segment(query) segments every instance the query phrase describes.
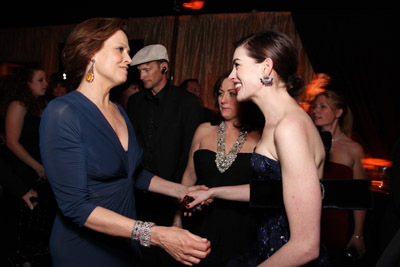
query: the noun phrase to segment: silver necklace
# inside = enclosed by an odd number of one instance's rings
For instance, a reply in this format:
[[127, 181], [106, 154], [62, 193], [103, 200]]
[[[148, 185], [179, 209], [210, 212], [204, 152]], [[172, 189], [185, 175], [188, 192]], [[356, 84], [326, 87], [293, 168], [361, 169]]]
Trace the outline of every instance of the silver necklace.
[[226, 132], [225, 123], [226, 122], [222, 121], [218, 128], [217, 149], [216, 157], [215, 161], [218, 169], [221, 173], [225, 172], [232, 164], [235, 160], [245, 141], [247, 136], [247, 131], [240, 131], [239, 135], [231, 150], [227, 155], [225, 152], [225, 140]]
[[332, 142], [335, 142], [343, 138], [344, 134], [345, 133], [341, 133], [338, 137], [332, 139]]

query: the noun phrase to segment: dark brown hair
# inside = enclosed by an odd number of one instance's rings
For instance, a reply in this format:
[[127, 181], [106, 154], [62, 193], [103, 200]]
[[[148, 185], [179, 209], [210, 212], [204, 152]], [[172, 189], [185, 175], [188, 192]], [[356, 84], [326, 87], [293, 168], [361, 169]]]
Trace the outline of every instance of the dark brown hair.
[[285, 83], [289, 94], [294, 97], [300, 95], [304, 85], [302, 78], [297, 75], [298, 64], [298, 57], [297, 50], [292, 41], [288, 36], [282, 33], [274, 31], [267, 31], [259, 33], [253, 34], [240, 40], [235, 43], [235, 48], [242, 46], [247, 49], [248, 56], [256, 60], [257, 63], [261, 63], [267, 58], [271, 58], [273, 62], [273, 68], [279, 76]]
[[[263, 127], [264, 123], [264, 119], [263, 115], [256, 104], [251, 101], [247, 101], [243, 102], [239, 102], [240, 107], [239, 116], [239, 123], [235, 127], [249, 132], [259, 130]], [[215, 125], [219, 124], [223, 119], [223, 118], [220, 112], [218, 99], [219, 93], [219, 89], [220, 91], [223, 81], [229, 76], [230, 72], [229, 71], [222, 74], [217, 80], [214, 85], [213, 91], [214, 99], [214, 104], [217, 111], [214, 122], [213, 120], [211, 124]]]
[[15, 73], [8, 77], [8, 81], [4, 84], [4, 88], [2, 88], [4, 96], [1, 102], [1, 117], [4, 118], [6, 114], [8, 105], [13, 101], [17, 100], [21, 102], [28, 110], [32, 114], [36, 116], [40, 116], [47, 103], [45, 96], [40, 96], [36, 98], [32, 93], [32, 91], [27, 83], [32, 82], [34, 75], [36, 71], [44, 71], [42, 67], [38, 65], [34, 64], [29, 64], [18, 70]]
[[92, 56], [101, 49], [105, 41], [110, 38], [113, 34], [119, 30], [124, 30], [125, 24], [124, 20], [117, 18], [91, 18], [77, 25], [70, 34], [67, 40], [61, 55], [65, 70], [68, 74], [68, 76], [73, 78], [73, 84], [76, 85], [80, 83]]

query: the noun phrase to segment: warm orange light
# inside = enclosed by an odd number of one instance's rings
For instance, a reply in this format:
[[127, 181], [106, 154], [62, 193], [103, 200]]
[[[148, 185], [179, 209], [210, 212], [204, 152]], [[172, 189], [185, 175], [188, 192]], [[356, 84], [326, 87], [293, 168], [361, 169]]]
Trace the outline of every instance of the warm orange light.
[[326, 86], [329, 85], [331, 79], [329, 75], [322, 73], [317, 73], [319, 74], [315, 74], [315, 78], [307, 85], [306, 85], [304, 94], [301, 100], [301, 105], [303, 109], [307, 112], [311, 111], [310, 110], [311, 103], [315, 98], [316, 95], [324, 91]]
[[381, 193], [390, 194], [391, 192], [391, 178], [389, 174], [392, 166], [392, 162], [388, 160], [379, 158], [363, 158], [362, 161], [363, 166], [366, 171], [366, 175], [371, 181], [370, 190]]
[[363, 160], [362, 158], [362, 163], [365, 169], [373, 169], [377, 167], [390, 167], [392, 166], [392, 162], [388, 160], [384, 159], [376, 158], [364, 158]]
[[189, 9], [198, 10], [202, 9], [205, 3], [205, 1], [196, 0], [192, 0], [188, 3], [184, 2], [183, 4], [183, 8], [184, 7]]
[[379, 187], [380, 188], [384, 186], [384, 182], [379, 180], [372, 180], [371, 182], [371, 186]]
[[300, 107], [301, 107], [304, 111], [309, 112], [311, 106], [309, 102], [299, 102]]

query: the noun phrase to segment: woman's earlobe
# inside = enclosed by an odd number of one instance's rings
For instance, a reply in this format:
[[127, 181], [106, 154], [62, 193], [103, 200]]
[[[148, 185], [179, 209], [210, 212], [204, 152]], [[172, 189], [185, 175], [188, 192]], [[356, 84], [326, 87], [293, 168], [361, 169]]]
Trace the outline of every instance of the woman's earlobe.
[[338, 119], [342, 116], [344, 111], [343, 110], [342, 108], [338, 108], [335, 113], [337, 119]]

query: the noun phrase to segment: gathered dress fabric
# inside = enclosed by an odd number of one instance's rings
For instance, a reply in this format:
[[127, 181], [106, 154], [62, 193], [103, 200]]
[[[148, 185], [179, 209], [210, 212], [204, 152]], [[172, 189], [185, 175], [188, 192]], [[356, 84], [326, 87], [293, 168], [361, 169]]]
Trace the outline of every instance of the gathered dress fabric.
[[129, 136], [128, 151], [125, 151], [113, 129], [96, 105], [78, 91], [73, 91], [65, 96], [52, 100], [43, 113], [40, 129], [40, 149], [45, 170], [59, 207], [60, 211], [57, 215], [53, 226], [50, 243], [50, 250], [54, 266], [140, 266], [141, 255], [138, 243], [125, 238], [115, 237], [97, 232], [84, 227], [85, 222], [94, 209], [99, 206], [110, 210], [130, 218], [136, 219], [134, 192], [134, 187], [143, 190], [147, 190], [153, 174], [139, 168], [142, 158], [142, 150], [138, 143], [133, 129], [125, 112], [121, 106], [117, 105], [126, 122]]
[[[349, 240], [349, 235], [352, 219], [351, 215], [353, 211], [336, 209], [323, 209], [321, 219], [321, 237], [328, 250], [333, 266], [344, 266], [344, 257], [347, 244]], [[353, 170], [349, 167], [345, 165], [329, 161], [325, 163], [324, 170], [324, 179], [353, 179]]]
[[[290, 240], [290, 235], [288, 219], [285, 210], [282, 208], [263, 208], [261, 212], [262, 214], [261, 223], [257, 231], [257, 241], [256, 245], [243, 255], [237, 257], [228, 262], [227, 266], [232, 267], [257, 266], [270, 257]], [[279, 162], [254, 152], [251, 158], [251, 164], [256, 174], [256, 179], [267, 179], [282, 180], [281, 167]], [[325, 246], [321, 243], [320, 253], [319, 257], [315, 260], [305, 265], [306, 266], [331, 266], [328, 257], [327, 251]]]
[[[210, 240], [211, 244], [211, 251], [209, 255], [196, 266], [222, 266], [230, 259], [245, 252], [253, 245], [256, 240], [257, 220], [256, 210], [250, 208], [248, 202], [226, 201], [228, 200], [215, 199], [211, 205], [203, 208], [202, 212], [196, 212], [190, 217], [184, 217], [184, 228], [188, 229], [192, 232]], [[215, 161], [216, 155], [215, 151], [201, 149], [194, 152], [194, 163], [197, 176], [197, 184], [212, 187], [249, 184], [250, 180], [254, 178], [254, 173], [250, 164], [251, 153], [238, 153], [237, 157], [230, 167], [225, 172], [221, 173], [217, 168]]]

